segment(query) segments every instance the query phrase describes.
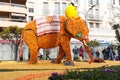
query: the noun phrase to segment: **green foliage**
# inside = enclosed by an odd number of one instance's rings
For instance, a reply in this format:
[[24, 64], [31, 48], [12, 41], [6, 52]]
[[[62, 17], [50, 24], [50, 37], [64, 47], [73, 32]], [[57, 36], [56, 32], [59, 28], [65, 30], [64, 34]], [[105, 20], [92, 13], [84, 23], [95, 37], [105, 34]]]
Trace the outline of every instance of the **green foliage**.
[[95, 47], [100, 45], [98, 41], [92, 40], [89, 42], [90, 47]]
[[120, 25], [119, 24], [115, 24], [112, 26], [113, 30], [115, 30], [119, 28], [120, 28]]
[[0, 37], [5, 40], [8, 40], [6, 39], [11, 40], [14, 38], [19, 38], [22, 31], [22, 28], [18, 28], [18, 26], [11, 26], [7, 27], [4, 27], [2, 30], [4, 31], [0, 32]]
[[120, 42], [120, 35], [119, 31], [120, 25], [119, 24], [115, 24], [112, 26], [113, 30], [115, 30], [117, 40]]
[[16, 61], [18, 56], [17, 55], [19, 45], [19, 41], [22, 30], [22, 28], [20, 28], [17, 26], [8, 26], [10, 27], [6, 27], [2, 28], [2, 32], [0, 32], [0, 38], [4, 39], [5, 40], [9, 40], [11, 47], [12, 50], [14, 51], [15, 55], [14, 54], [15, 58]]
[[104, 67], [89, 69], [78, 69], [70, 70], [66, 70], [64, 74], [52, 73], [52, 75], [47, 79], [52, 80], [120, 80], [120, 66], [116, 66], [106, 67], [104, 65]]

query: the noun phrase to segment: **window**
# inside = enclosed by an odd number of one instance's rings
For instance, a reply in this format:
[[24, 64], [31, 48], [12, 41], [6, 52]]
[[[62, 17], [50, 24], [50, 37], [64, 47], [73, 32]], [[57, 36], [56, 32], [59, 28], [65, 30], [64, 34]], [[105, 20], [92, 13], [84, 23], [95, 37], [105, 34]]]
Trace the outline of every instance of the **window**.
[[65, 14], [65, 10], [67, 5], [66, 3], [62, 3], [62, 14]]
[[34, 9], [33, 8], [29, 8], [29, 12], [33, 13], [34, 11]]
[[28, 11], [32, 13], [34, 12], [34, 3], [33, 2], [29, 2], [28, 5]]
[[58, 15], [60, 14], [60, 3], [59, 2], [55, 2], [55, 14]]
[[115, 5], [115, 0], [113, 0], [113, 5]]
[[114, 21], [114, 12], [112, 11], [107, 12], [110, 13], [108, 15], [108, 19], [112, 21]]
[[28, 19], [29, 22], [33, 20], [33, 16], [29, 16]]
[[48, 13], [49, 15], [49, 7], [48, 2], [43, 2], [43, 14], [47, 15]]
[[93, 28], [93, 23], [89, 23], [90, 28]]
[[112, 0], [109, 0], [109, 6], [113, 5], [112, 4]]
[[95, 5], [99, 5], [99, 0], [95, 0]]
[[92, 5], [93, 5], [93, 0], [89, 0], [89, 4]]
[[99, 23], [96, 23], [96, 28], [99, 28]]
[[119, 1], [119, 7], [120, 5], [120, 0]]
[[18, 22], [24, 22], [25, 20], [25, 16], [12, 15], [11, 16], [11, 21]]
[[[93, 14], [93, 10], [90, 10], [88, 14], [87, 14], [89, 18], [93, 18], [94, 17]], [[86, 17], [87, 19], [87, 16]]]
[[98, 19], [99, 19], [99, 9], [96, 9], [95, 12], [95, 18]]

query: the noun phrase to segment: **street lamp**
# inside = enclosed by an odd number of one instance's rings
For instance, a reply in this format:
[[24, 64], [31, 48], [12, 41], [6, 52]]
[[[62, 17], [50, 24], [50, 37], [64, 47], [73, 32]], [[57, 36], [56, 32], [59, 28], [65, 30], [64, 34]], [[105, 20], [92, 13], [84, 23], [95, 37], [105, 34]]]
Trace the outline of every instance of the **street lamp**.
[[93, 9], [95, 6], [96, 5], [92, 5], [87, 11], [85, 15], [85, 20], [87, 16], [89, 11]]
[[84, 18], [85, 18], [85, 22], [89, 11], [93, 9], [95, 6], [96, 5], [93, 5], [91, 6], [90, 7], [85, 13], [81, 11], [77, 12], [81, 14], [82, 14], [81, 17], [83, 14]]

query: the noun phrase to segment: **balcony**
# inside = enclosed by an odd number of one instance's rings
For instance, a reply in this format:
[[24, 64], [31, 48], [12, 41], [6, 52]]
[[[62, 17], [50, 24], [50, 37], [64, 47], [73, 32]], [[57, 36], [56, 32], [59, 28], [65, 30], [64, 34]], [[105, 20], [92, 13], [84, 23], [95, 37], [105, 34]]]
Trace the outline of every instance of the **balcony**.
[[26, 23], [26, 21], [22, 19], [18, 19], [6, 18], [0, 18], [0, 27], [6, 27], [12, 25], [17, 25], [19, 27], [24, 27]]
[[120, 9], [120, 6], [118, 5], [112, 5], [113, 8]]
[[90, 35], [99, 36], [115, 36], [115, 31], [111, 29], [101, 28], [102, 29], [98, 28], [90, 28]]
[[115, 17], [119, 17], [120, 19], [120, 13], [115, 13], [114, 15]]
[[26, 10], [25, 5], [21, 4], [17, 4], [11, 3], [0, 2], [0, 11], [6, 12], [10, 12], [23, 13], [27, 13], [27, 8]]
[[89, 14], [87, 15], [87, 19], [92, 20], [97, 20], [101, 21], [103, 19], [102, 15], [96, 14], [97, 15]]
[[0, 2], [4, 2], [11, 3], [21, 4], [25, 4], [27, 0], [0, 0]]

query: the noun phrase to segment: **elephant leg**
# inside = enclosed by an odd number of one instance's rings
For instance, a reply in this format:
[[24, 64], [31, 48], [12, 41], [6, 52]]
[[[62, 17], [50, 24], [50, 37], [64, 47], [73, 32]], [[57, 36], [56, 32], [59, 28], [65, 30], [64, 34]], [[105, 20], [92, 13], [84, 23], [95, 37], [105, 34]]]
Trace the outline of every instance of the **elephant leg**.
[[63, 58], [65, 54], [63, 49], [60, 45], [59, 47], [59, 52], [57, 56], [57, 58], [55, 62], [55, 63], [59, 64], [57, 63], [61, 63], [61, 61]]
[[61, 39], [61, 47], [63, 48], [66, 58], [66, 63], [65, 61], [64, 65], [69, 65], [73, 66], [74, 64], [72, 61], [72, 59], [70, 47], [70, 39], [66, 36], [62, 36]]
[[38, 53], [38, 45], [37, 38], [35, 34], [32, 30], [27, 30], [29, 31], [24, 31], [24, 33], [23, 37], [30, 51], [30, 57], [29, 64], [32, 64], [37, 63]]

